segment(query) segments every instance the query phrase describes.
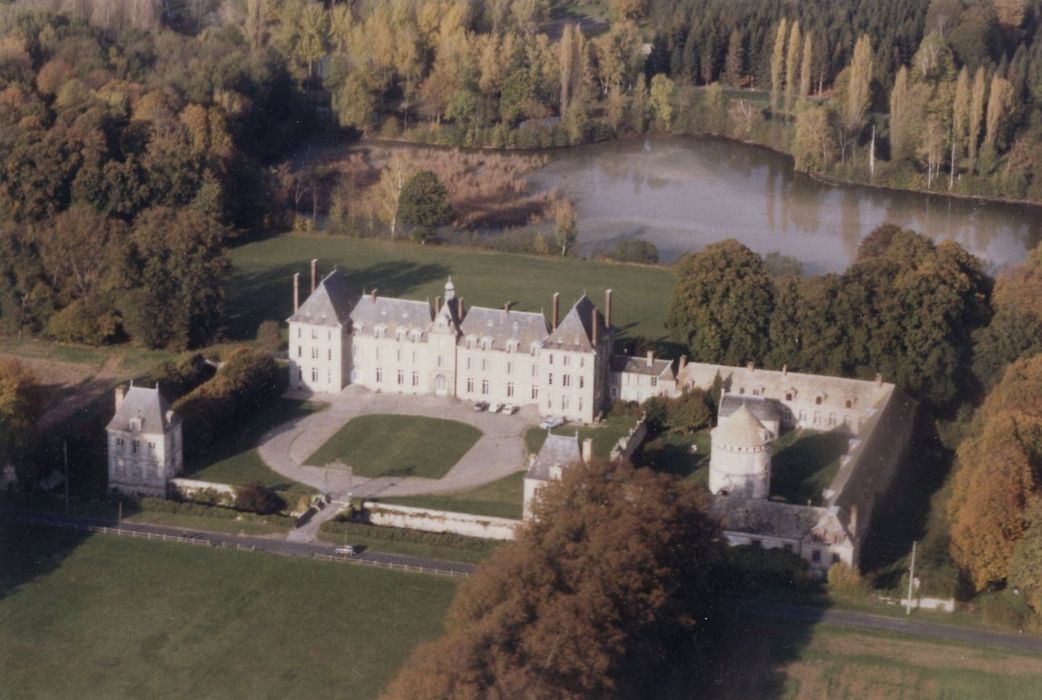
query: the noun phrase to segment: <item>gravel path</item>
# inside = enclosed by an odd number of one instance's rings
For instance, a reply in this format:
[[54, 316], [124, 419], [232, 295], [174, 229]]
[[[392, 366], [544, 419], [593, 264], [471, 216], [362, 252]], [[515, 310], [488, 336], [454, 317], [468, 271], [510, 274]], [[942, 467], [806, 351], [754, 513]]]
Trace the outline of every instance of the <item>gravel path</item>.
[[[446, 492], [474, 487], [506, 476], [524, 468], [524, 431], [538, 420], [534, 407], [528, 407], [512, 416], [473, 411], [470, 403], [444, 397], [376, 393], [357, 386], [348, 386], [341, 394], [323, 395], [286, 394], [293, 398], [305, 398], [330, 404], [325, 410], [275, 428], [264, 435], [258, 449], [261, 458], [276, 472], [339, 498], [346, 498], [349, 493], [357, 497], [398, 496]], [[306, 459], [354, 417], [370, 414], [391, 414], [420, 416], [461, 421], [482, 430], [483, 435], [444, 477], [438, 480], [415, 477], [388, 477], [367, 478], [349, 474], [344, 470], [307, 466], [303, 464]]]

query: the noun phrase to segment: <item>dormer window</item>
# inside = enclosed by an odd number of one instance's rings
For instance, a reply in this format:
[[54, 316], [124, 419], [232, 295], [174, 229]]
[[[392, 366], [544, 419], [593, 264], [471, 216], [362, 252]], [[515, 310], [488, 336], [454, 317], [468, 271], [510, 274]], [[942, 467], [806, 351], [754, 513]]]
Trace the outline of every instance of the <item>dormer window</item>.
[[818, 394], [815, 398], [815, 404], [817, 405], [821, 405], [823, 401], [823, 395]]
[[143, 421], [140, 417], [130, 418], [129, 424], [132, 431], [138, 432], [142, 430], [142, 425]]

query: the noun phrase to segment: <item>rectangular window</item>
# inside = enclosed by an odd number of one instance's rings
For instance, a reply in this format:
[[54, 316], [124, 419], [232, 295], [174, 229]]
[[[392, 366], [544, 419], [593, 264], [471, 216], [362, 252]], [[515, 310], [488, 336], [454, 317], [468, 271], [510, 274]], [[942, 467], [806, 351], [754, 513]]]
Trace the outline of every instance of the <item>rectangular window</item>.
[[396, 374], [397, 382], [398, 385], [402, 385], [404, 382], [404, 374], [403, 370], [399, 369]]
[[375, 349], [375, 359], [378, 360], [380, 359], [380, 348], [378, 345]]
[[571, 385], [571, 376], [567, 374], [563, 374], [565, 375], [562, 375], [562, 386], [563, 386], [567, 387]]
[[506, 364], [506, 371], [507, 375], [512, 374], [513, 363], [508, 361]]
[[415, 364], [417, 360], [416, 359], [416, 351], [412, 349], [411, 353], [412, 363]]
[[483, 358], [481, 362], [481, 370], [483, 371], [487, 371], [487, 359]]
[[443, 357], [442, 355], [438, 355], [437, 360], [437, 367], [440, 368], [443, 366]]
[[317, 329], [312, 328], [311, 335], [312, 339], [317, 339], [318, 337]]
[[538, 373], [537, 368], [537, 364], [533, 363], [531, 366], [531, 376], [536, 378]]
[[332, 333], [330, 329], [328, 332], [327, 330], [327, 340], [331, 340], [332, 336]]
[[318, 381], [318, 369], [316, 368], [312, 368], [311, 373], [311, 379], [313, 383], [317, 383]]
[[377, 384], [382, 382], [382, 368], [377, 367], [375, 375]]
[[302, 328], [298, 326], [298, 338], [301, 338]]
[[569, 401], [567, 396], [562, 396], [561, 399], [561, 407], [563, 411], [564, 411], [568, 410], [569, 406]]
[[570, 356], [566, 355], [564, 356], [563, 357], [562, 362], [563, 366], [569, 366], [570, 362]]
[[580, 374], [578, 378], [579, 389], [584, 387], [584, 376]]
[[327, 369], [327, 383], [332, 385], [333, 381], [332, 369]]
[[466, 362], [466, 369], [470, 371], [473, 367], [473, 358], [469, 356], [468, 355]]
[[397, 362], [401, 362], [401, 349], [397, 347], [396, 352], [396, 360]]
[[468, 393], [474, 393], [474, 382], [473, 378], [468, 378], [466, 381], [466, 389]]
[[413, 372], [412, 373], [412, 386], [416, 387], [417, 386], [419, 385], [419, 373], [415, 371]]
[[811, 558], [813, 563], [820, 563], [821, 559], [821, 551], [816, 548], [812, 550], [812, 554]]
[[301, 358], [302, 356], [302, 345], [298, 345], [298, 358]]
[[148, 452], [150, 455], [155, 453], [155, 446], [156, 446], [154, 441], [149, 441], [148, 444]]
[[134, 440], [133, 442], [132, 440], [132, 454], [138, 454], [139, 442], [138, 440]]
[[650, 380], [650, 385], [653, 387], [657, 386], [657, 377], [651, 377]]
[[487, 379], [483, 379], [485, 380], [482, 380], [482, 389], [481, 393], [486, 396], [489, 392], [489, 382]]
[[584, 357], [580, 356], [579, 360], [579, 364], [580, 368], [584, 367]]
[[838, 553], [832, 553], [831, 560], [833, 565], [834, 564], [839, 563], [841, 559]]
[[357, 344], [352, 344], [352, 348], [351, 352], [354, 357], [360, 357], [359, 349], [358, 348]]
[[553, 375], [552, 373], [548, 373], [548, 385], [553, 385]]
[[554, 364], [554, 356], [551, 352], [549, 355], [549, 364], [552, 365]]
[[514, 384], [512, 383], [508, 383], [507, 386], [507, 397], [511, 397], [511, 399], [514, 395]]
[[319, 354], [319, 351], [317, 347], [313, 347], [311, 353], [312, 359], [318, 359]]
[[536, 385], [532, 385], [531, 388], [531, 399], [534, 401], [538, 399], [538, 389]]
[[331, 348], [327, 350], [327, 360], [331, 361], [332, 359], [332, 352]]

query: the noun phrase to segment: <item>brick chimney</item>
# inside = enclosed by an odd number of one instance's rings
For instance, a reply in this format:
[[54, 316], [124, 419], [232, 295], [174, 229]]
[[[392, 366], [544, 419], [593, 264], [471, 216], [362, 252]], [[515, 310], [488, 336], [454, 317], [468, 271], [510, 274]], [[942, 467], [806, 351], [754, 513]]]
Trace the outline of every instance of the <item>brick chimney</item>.
[[681, 355], [679, 362], [678, 371], [683, 372], [687, 366], [688, 360], [687, 355]]
[[556, 292], [553, 294], [552, 311], [552, 330], [556, 330], [558, 325], [559, 317], [559, 302], [560, 294]]
[[605, 322], [608, 327], [610, 327], [612, 323], [612, 298], [613, 292], [610, 288], [605, 291]]
[[598, 345], [599, 329], [599, 311], [594, 307], [591, 312], [592, 337], [591, 339], [594, 346]]
[[314, 292], [317, 286], [317, 271], [318, 259], [312, 259], [310, 262], [311, 282], [311, 286], [310, 288], [312, 293]]
[[117, 412], [120, 408], [122, 403], [125, 397], [126, 391], [126, 387], [120, 385], [115, 388], [115, 408]]
[[504, 305], [504, 309], [505, 313], [509, 314], [510, 313], [513, 302], [507, 301]]
[[750, 360], [747, 364], [747, 368], [750, 372], [755, 370], [755, 362]]
[[295, 314], [299, 308], [299, 292], [300, 272], [293, 274], [293, 308]]

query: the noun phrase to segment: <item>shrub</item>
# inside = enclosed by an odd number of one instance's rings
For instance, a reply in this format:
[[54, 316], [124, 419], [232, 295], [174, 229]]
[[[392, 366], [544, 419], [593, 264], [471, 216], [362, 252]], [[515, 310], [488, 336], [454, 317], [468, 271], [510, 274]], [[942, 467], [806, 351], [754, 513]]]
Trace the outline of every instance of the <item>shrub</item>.
[[212, 378], [216, 371], [213, 365], [209, 364], [201, 354], [194, 353], [181, 356], [177, 361], [167, 361], [156, 366], [143, 378], [145, 384], [151, 384], [159, 386], [164, 396], [169, 400], [174, 401], [187, 394]]
[[82, 300], [76, 300], [60, 311], [51, 316], [46, 327], [46, 333], [59, 341], [81, 343], [91, 345], [99, 345], [116, 340], [121, 329], [119, 320], [115, 313], [101, 305], [88, 304]]
[[647, 241], [633, 239], [619, 242], [615, 247], [604, 252], [600, 257], [620, 262], [655, 264], [659, 262], [660, 258], [657, 246]]
[[285, 500], [274, 491], [258, 481], [253, 481], [236, 488], [236, 508], [266, 515], [282, 511], [286, 506]]
[[830, 567], [828, 571], [827, 577], [829, 589], [839, 593], [856, 593], [863, 592], [865, 587], [864, 581], [861, 575], [857, 569], [842, 562], [838, 562]]

